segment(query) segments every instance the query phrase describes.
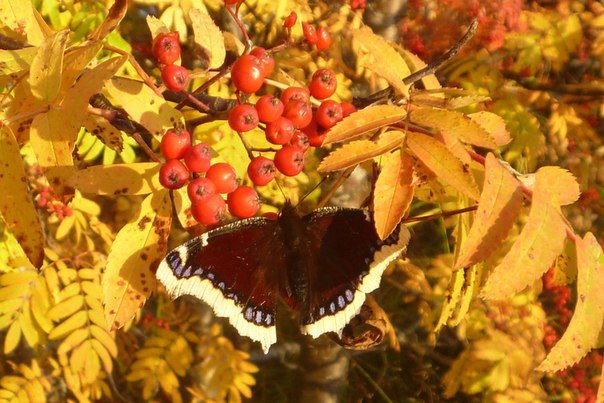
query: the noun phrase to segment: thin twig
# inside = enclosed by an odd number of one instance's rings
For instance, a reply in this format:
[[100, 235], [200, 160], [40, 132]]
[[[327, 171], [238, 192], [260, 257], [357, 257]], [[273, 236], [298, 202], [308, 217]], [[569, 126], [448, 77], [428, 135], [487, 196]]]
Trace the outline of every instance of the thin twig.
[[422, 222], [441, 218], [445, 218], [451, 216], [463, 213], [477, 210], [478, 206], [474, 205], [476, 206], [471, 206], [466, 208], [449, 211], [431, 215], [412, 217], [407, 218], [402, 220], [403, 223]]
[[242, 34], [244, 41], [245, 45], [244, 54], [249, 53], [251, 46], [251, 40], [250, 40], [246, 29], [238, 15], [240, 4], [239, 4], [235, 11], [228, 5], [225, 5], [225, 7], [239, 28]]
[[322, 196], [321, 200], [317, 203], [317, 208], [324, 207], [329, 200], [330, 200], [333, 195], [342, 184], [352, 173], [356, 167], [357, 166], [350, 167], [345, 170], [338, 178], [332, 187]]
[[131, 54], [113, 46], [104, 43], [103, 48], [109, 51], [122, 55], [127, 56], [131, 64], [148, 87], [152, 89], [157, 95], [162, 96], [161, 90], [157, 87], [153, 81], [136, 60]]

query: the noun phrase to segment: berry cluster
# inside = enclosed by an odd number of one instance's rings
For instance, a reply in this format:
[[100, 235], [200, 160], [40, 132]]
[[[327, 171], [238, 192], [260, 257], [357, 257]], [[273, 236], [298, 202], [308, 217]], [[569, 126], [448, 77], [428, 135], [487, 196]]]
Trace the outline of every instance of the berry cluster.
[[[184, 130], [171, 129], [164, 134], [160, 146], [161, 152], [167, 161], [161, 166], [159, 178], [162, 185], [169, 189], [178, 189], [187, 184], [187, 194], [192, 204], [191, 211], [194, 218], [203, 225], [212, 225], [217, 223], [224, 217], [227, 205], [230, 213], [239, 218], [247, 218], [256, 214], [260, 205], [258, 196], [255, 190], [248, 186], [239, 186], [236, 172], [229, 164], [220, 162], [211, 164], [212, 150], [208, 145], [202, 142], [191, 146], [191, 137], [188, 131]], [[227, 201], [220, 195], [227, 194]]]
[[161, 75], [163, 83], [169, 90], [179, 92], [185, 89], [188, 84], [190, 79], [188, 70], [180, 65], [174, 63], [180, 59], [181, 51], [178, 32], [170, 32], [168, 33], [161, 33], [157, 35], [153, 42], [152, 51], [153, 55], [157, 61], [161, 71]]
[[37, 206], [46, 208], [46, 211], [50, 214], [55, 214], [61, 222], [65, 217], [71, 216], [73, 212], [72, 211], [69, 206], [60, 201], [58, 197], [54, 193], [53, 189], [48, 186], [43, 186], [40, 190], [37, 200]]

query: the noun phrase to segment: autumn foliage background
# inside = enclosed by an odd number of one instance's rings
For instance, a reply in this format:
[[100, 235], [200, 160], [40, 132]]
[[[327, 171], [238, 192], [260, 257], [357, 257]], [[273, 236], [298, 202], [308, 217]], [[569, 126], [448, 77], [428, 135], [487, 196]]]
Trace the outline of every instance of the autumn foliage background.
[[[323, 145], [307, 154], [304, 172], [293, 178], [277, 178], [287, 197], [296, 202], [329, 174], [329, 178], [303, 202], [307, 211], [329, 199], [336, 205], [372, 206], [378, 233], [385, 237], [401, 219], [479, 206], [478, 210], [422, 222], [408, 221], [413, 236], [407, 256], [388, 269], [371, 305], [374, 313], [364, 339], [338, 340], [347, 350], [327, 338], [315, 342], [301, 336], [289, 313], [279, 325], [279, 343], [265, 356], [256, 344], [238, 336], [225, 321], [216, 319], [205, 304], [185, 297], [172, 302], [153, 275], [166, 250], [203, 231], [192, 219], [185, 190], [169, 191], [158, 184], [159, 163], [152, 157], [165, 130], [185, 124], [197, 139], [211, 144], [217, 161], [228, 161], [244, 180], [249, 156], [239, 136], [225, 122], [236, 96], [227, 76], [214, 82], [198, 97], [209, 111], [164, 88], [150, 51], [152, 36], [164, 29], [180, 31], [183, 64], [192, 73], [191, 92], [228, 67], [244, 49], [241, 31], [219, 0], [62, 1], [0, 0], [0, 343], [0, 401], [242, 401], [285, 401], [297, 398], [392, 401], [416, 400], [495, 401], [604, 401], [604, 387], [598, 392], [602, 372], [601, 332], [604, 321], [603, 186], [604, 8], [600, 2], [567, 0], [527, 2], [519, 0], [299, 1], [245, 0], [238, 13], [253, 44], [270, 48], [283, 41], [282, 20], [294, 10], [300, 20], [327, 26], [334, 41], [328, 51], [320, 52], [308, 45], [289, 46], [274, 54], [278, 69], [264, 85], [269, 93], [309, 80], [315, 70], [328, 66], [337, 73], [338, 87], [334, 100], [354, 102], [359, 111], [334, 126]], [[456, 56], [412, 85], [402, 79], [436, 60], [462, 38], [475, 19], [478, 31]], [[275, 182], [259, 189], [264, 202], [261, 212], [276, 212], [285, 200]], [[268, 145], [253, 131], [246, 137], [257, 150]], [[321, 365], [331, 374], [325, 393], [312, 392], [325, 378]], [[302, 37], [300, 22], [291, 31], [296, 43]], [[328, 352], [321, 358], [308, 353], [318, 349]]]

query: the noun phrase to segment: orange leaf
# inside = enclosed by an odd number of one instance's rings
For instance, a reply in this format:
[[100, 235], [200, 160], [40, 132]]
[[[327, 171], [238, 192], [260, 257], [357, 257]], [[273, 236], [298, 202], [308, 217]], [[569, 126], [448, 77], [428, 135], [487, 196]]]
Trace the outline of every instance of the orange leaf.
[[493, 154], [489, 153], [486, 158], [485, 171], [485, 180], [474, 222], [466, 240], [463, 244], [455, 266], [457, 269], [475, 264], [488, 258], [501, 244], [508, 235], [521, 208], [523, 196], [518, 182], [497, 160]]
[[496, 142], [485, 129], [462, 113], [454, 111], [432, 108], [421, 108], [410, 113], [410, 118], [412, 122], [425, 127], [433, 128], [442, 132], [447, 132], [457, 137], [464, 142], [470, 144], [490, 149], [495, 149], [498, 147]]
[[566, 224], [557, 201], [556, 195], [550, 191], [550, 182], [556, 182], [556, 178], [552, 176], [553, 171], [540, 169], [536, 174], [536, 179], [531, 209], [526, 224], [510, 250], [490, 275], [483, 289], [482, 294], [487, 299], [504, 299], [522, 290], [530, 285], [547, 271], [556, 257], [562, 252], [566, 235]]
[[382, 134], [377, 142], [369, 140], [361, 140], [348, 143], [337, 149], [324, 158], [318, 168], [318, 172], [330, 172], [339, 170], [354, 166], [387, 152], [401, 145], [405, 135], [403, 131], [391, 131]]
[[19, 147], [12, 132], [6, 127], [1, 127], [0, 132], [0, 195], [0, 212], [6, 222], [8, 229], [13, 233], [31, 262], [36, 267], [40, 267], [43, 259], [44, 236], [37, 212], [32, 202], [31, 194], [29, 190]]
[[555, 203], [562, 205], [568, 205], [573, 203], [578, 200], [580, 193], [579, 185], [573, 174], [566, 170], [555, 166], [547, 166], [539, 169], [542, 174], [548, 176], [547, 190], [555, 200]]
[[507, 144], [511, 141], [511, 137], [507, 129], [503, 118], [493, 113], [484, 111], [477, 112], [467, 115], [470, 119], [480, 125], [495, 141], [498, 146], [502, 146]]
[[324, 142], [325, 145], [355, 138], [367, 133], [388, 125], [399, 122], [406, 117], [406, 111], [401, 107], [390, 105], [379, 105], [377, 106], [365, 108], [353, 113], [338, 123], [327, 132]]
[[468, 166], [463, 164], [457, 157], [451, 153], [444, 144], [429, 136], [414, 132], [408, 132], [407, 137], [407, 144], [410, 150], [441, 180], [474, 200], [478, 200], [479, 196], [478, 186], [470, 172]]
[[114, 241], [109, 254], [103, 280], [103, 302], [105, 310], [105, 316], [112, 329], [117, 329], [123, 326], [134, 317], [137, 311], [141, 308], [154, 289], [156, 282], [154, 274], [157, 265], [166, 252], [171, 220], [171, 204], [168, 190], [162, 190], [148, 196], [142, 203], [135, 217], [120, 230]]
[[208, 14], [203, 12], [198, 9], [192, 8], [189, 12], [189, 16], [191, 20], [194, 33], [194, 38], [195, 44], [201, 48], [208, 55], [208, 68], [213, 69], [220, 67], [224, 62], [226, 54], [225, 41], [221, 31]]
[[413, 180], [414, 166], [412, 158], [407, 154], [397, 150], [392, 153], [385, 155], [382, 159], [381, 169], [375, 185], [373, 200], [373, 207], [375, 224], [376, 230], [380, 238], [384, 239], [388, 237], [407, 213], [410, 205], [413, 199], [414, 191], [412, 184]]
[[583, 239], [579, 237], [576, 238], [577, 261], [577, 303], [572, 317], [566, 330], [558, 342], [552, 349], [538, 368], [539, 370], [552, 372], [561, 370], [578, 362], [592, 349], [598, 347], [598, 340], [604, 321], [604, 268], [604, 252], [592, 233], [587, 233]]

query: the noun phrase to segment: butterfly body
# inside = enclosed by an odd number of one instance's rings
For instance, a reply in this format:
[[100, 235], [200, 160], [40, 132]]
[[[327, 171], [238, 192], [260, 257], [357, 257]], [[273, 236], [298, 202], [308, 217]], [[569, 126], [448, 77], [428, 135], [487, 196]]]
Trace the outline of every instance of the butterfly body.
[[256, 217], [228, 224], [200, 235], [168, 253], [158, 268], [157, 276], [172, 296], [193, 295], [208, 303], [218, 316], [227, 317], [240, 334], [260, 342], [265, 352], [276, 341], [275, 318], [278, 297], [282, 297], [290, 307], [299, 313], [303, 333], [316, 337], [329, 331], [340, 333], [345, 325], [359, 312], [367, 293], [378, 287], [383, 270], [405, 249], [409, 236], [406, 226], [399, 226], [390, 237], [382, 241], [378, 238], [371, 220], [366, 211], [358, 209], [323, 208], [301, 217], [292, 206], [286, 205], [277, 220]]

